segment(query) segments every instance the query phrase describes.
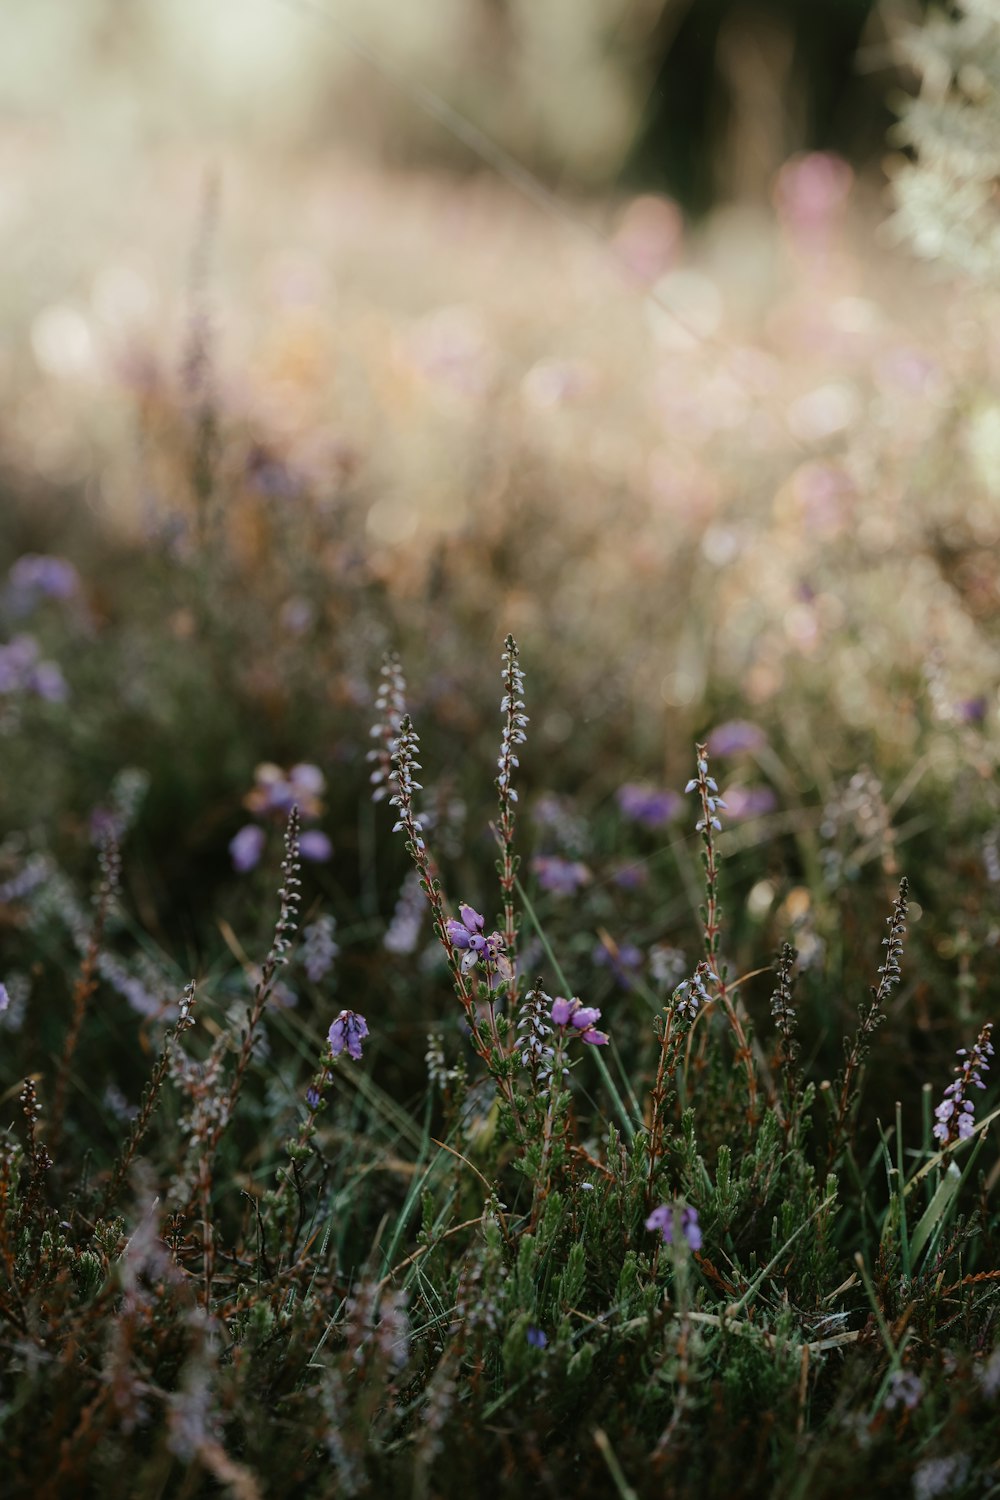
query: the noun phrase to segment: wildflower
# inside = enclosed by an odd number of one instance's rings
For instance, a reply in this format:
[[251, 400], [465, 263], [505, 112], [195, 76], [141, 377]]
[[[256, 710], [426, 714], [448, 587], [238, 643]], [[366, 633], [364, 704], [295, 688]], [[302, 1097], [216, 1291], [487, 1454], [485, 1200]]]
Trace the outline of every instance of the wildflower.
[[424, 912], [424, 897], [420, 886], [419, 875], [412, 869], [405, 878], [396, 903], [393, 915], [383, 938], [383, 946], [388, 952], [401, 955], [415, 952], [419, 942]]
[[319, 1108], [322, 1097], [320, 1089], [314, 1084], [311, 1084], [306, 1091], [306, 1100], [307, 1106], [311, 1113], [315, 1113]]
[[317, 863], [323, 863], [329, 861], [333, 853], [333, 844], [327, 835], [321, 831], [313, 829], [303, 833], [300, 838], [300, 853], [302, 858], [307, 861]]
[[592, 960], [595, 965], [609, 968], [615, 979], [625, 990], [631, 988], [631, 975], [640, 968], [642, 963], [642, 954], [639, 948], [632, 944], [627, 943], [618, 945], [611, 938], [606, 938], [592, 950]]
[[511, 966], [506, 956], [503, 936], [497, 931], [484, 936], [484, 917], [464, 902], [459, 907], [460, 919], [449, 919], [445, 925], [447, 934], [454, 947], [462, 952], [461, 967], [463, 973], [468, 973], [478, 963], [482, 963], [486, 971], [491, 990], [512, 977]]
[[944, 1090], [944, 1098], [934, 1111], [936, 1122], [932, 1133], [944, 1148], [957, 1141], [968, 1139], [974, 1132], [974, 1103], [965, 1097], [969, 1087], [986, 1089], [981, 1074], [989, 1068], [988, 1058], [992, 1056], [994, 1051], [991, 1041], [992, 1021], [984, 1025], [970, 1054], [963, 1048], [958, 1050], [957, 1056], [965, 1060], [956, 1067], [957, 1078]]
[[[658, 1230], [662, 1235], [664, 1244], [671, 1245], [674, 1239], [674, 1221], [677, 1205], [665, 1204], [654, 1209], [645, 1221], [645, 1227], [649, 1230]], [[690, 1251], [700, 1251], [703, 1243], [697, 1210], [692, 1207], [684, 1207], [680, 1212], [680, 1227]]]
[[526, 1342], [532, 1347], [540, 1349], [547, 1347], [548, 1339], [543, 1330], [533, 1325], [529, 1325], [525, 1334]]
[[738, 821], [755, 817], [763, 816], [775, 810], [777, 803], [777, 799], [772, 789], [766, 786], [734, 786], [726, 788], [725, 801], [720, 800], [719, 805], [726, 807], [731, 819]]
[[10, 1004], [10, 997], [5, 984], [0, 981], [0, 1013], [6, 1012]]
[[593, 1045], [606, 1045], [609, 1041], [608, 1035], [596, 1029], [595, 1023], [601, 1016], [600, 1008], [584, 1007], [578, 998], [566, 999], [558, 996], [553, 1002], [550, 1017], [553, 1024], [561, 1028], [570, 1028], [572, 1034], [577, 1034], [583, 1042]]
[[766, 744], [766, 737], [758, 725], [742, 720], [733, 720], [720, 725], [709, 734], [707, 741], [707, 748], [711, 754], [724, 756], [759, 750]]
[[666, 985], [671, 984], [676, 985], [684, 976], [688, 966], [683, 950], [665, 943], [657, 943], [650, 948], [648, 956], [650, 974], [654, 982]]
[[248, 824], [241, 828], [231, 840], [228, 846], [234, 869], [239, 873], [245, 873], [255, 868], [262, 856], [266, 838], [264, 830], [254, 824]]
[[362, 1055], [361, 1043], [370, 1033], [364, 1016], [346, 1009], [341, 1011], [329, 1029], [328, 1037], [331, 1051], [334, 1057], [338, 1057], [346, 1049], [349, 1056], [356, 1060], [360, 1060]]
[[685, 793], [698, 792], [702, 802], [702, 816], [696, 824], [696, 832], [705, 832], [711, 829], [721, 832], [721, 823], [718, 818], [717, 813], [720, 808], [726, 808], [727, 804], [719, 795], [719, 789], [716, 780], [708, 774], [708, 761], [706, 747], [699, 746], [697, 764], [698, 775], [688, 781], [684, 789]]
[[706, 981], [711, 980], [718, 985], [719, 977], [703, 959], [697, 966], [692, 978], [682, 981], [675, 989], [671, 998], [678, 1013], [687, 1020], [693, 1021], [701, 1004], [711, 1004], [712, 997], [708, 991]]
[[340, 951], [339, 947], [334, 938], [336, 923], [332, 915], [323, 914], [313, 923], [304, 928], [303, 939], [302, 962], [308, 979], [315, 984], [321, 981], [329, 972]]
[[914, 1410], [923, 1396], [923, 1386], [919, 1377], [911, 1371], [897, 1369], [892, 1373], [884, 1404], [887, 1411], [902, 1407], [908, 1411]]
[[560, 895], [568, 896], [576, 894], [581, 888], [589, 883], [592, 877], [589, 868], [581, 862], [567, 860], [557, 856], [540, 856], [532, 858], [532, 868], [542, 889]]
[[660, 790], [640, 783], [626, 783], [619, 788], [615, 796], [623, 816], [650, 829], [657, 829], [672, 821], [678, 814], [682, 805], [680, 797], [671, 790]]
[[70, 599], [79, 591], [79, 575], [73, 564], [58, 556], [28, 553], [17, 559], [9, 571], [9, 584], [15, 613], [26, 614], [39, 598]]
[[270, 762], [258, 764], [254, 771], [255, 786], [244, 800], [244, 805], [253, 813], [286, 816], [293, 805], [298, 807], [303, 819], [317, 818], [322, 811], [321, 795], [325, 788], [325, 777], [318, 767], [310, 763], [298, 763], [286, 773], [280, 766]]
[[55, 662], [39, 660], [40, 649], [35, 637], [22, 633], [15, 636], [5, 645], [0, 646], [0, 694], [31, 693], [49, 702], [63, 702], [68, 696], [68, 688], [60, 668]]
[[913, 1488], [914, 1500], [936, 1500], [936, 1497], [954, 1495], [964, 1483], [968, 1473], [969, 1465], [968, 1457], [963, 1453], [925, 1460], [913, 1473]]

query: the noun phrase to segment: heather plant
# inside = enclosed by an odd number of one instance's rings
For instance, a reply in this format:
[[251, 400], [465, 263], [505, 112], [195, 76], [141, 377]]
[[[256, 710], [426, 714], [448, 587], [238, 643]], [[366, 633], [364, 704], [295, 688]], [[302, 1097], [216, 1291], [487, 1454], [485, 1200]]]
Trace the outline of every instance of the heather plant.
[[[910, 1027], [897, 996], [915, 1003], [911, 886], [900, 879], [881, 948], [870, 924], [850, 937], [876, 978], [865, 999], [853, 965], [804, 967], [787, 936], [772, 971], [765, 951], [744, 960], [759, 923], [761, 876], [745, 895], [742, 851], [709, 749], [747, 754], [745, 728], [699, 740], [685, 798], [649, 787], [588, 818], [579, 799], [546, 797], [538, 822], [554, 858], [586, 854], [591, 878], [573, 893], [520, 853], [533, 748], [519, 648], [511, 635], [503, 642], [495, 806], [480, 844], [448, 787], [420, 783], [426, 761], [397, 658], [388, 656], [377, 693], [375, 749], [356, 761], [377, 810], [387, 800], [414, 876], [389, 865], [384, 923], [325, 908], [326, 864], [301, 865], [302, 817], [319, 818], [324, 782], [311, 762], [260, 763], [244, 805], [260, 820], [285, 816], [281, 885], [270, 939], [222, 924], [223, 947], [188, 980], [143, 931], [129, 862], [144, 786], [126, 777], [97, 821], [99, 886], [89, 901], [49, 855], [7, 882], [13, 937], [0, 1003], [0, 1024], [34, 965], [78, 967], [45, 1007], [63, 1013], [62, 1042], [31, 988], [31, 1021], [8, 1033], [9, 1125], [0, 1162], [0, 1421], [17, 1493], [235, 1493], [239, 1495], [510, 1492], [528, 1482], [594, 1494], [835, 1493], [852, 1481], [897, 1494], [995, 1483], [989, 1413], [996, 1386], [997, 1221], [987, 1149], [998, 1108], [973, 1112], [972, 1090], [989, 1091], [990, 1022], [963, 1018], [970, 1039], [935, 1108], [947, 1062], [938, 1048], [894, 1098], [883, 1083], [889, 1056]], [[841, 1018], [840, 976], [854, 984], [860, 1019], [836, 1075], [824, 1033]], [[136, 1093], [95, 1095], [115, 1059], [143, 1060], [148, 1084]], [[270, 854], [254, 869], [228, 868], [237, 889], [262, 875]], [[660, 914], [645, 930], [634, 914], [652, 902]], [[647, 882], [616, 880], [631, 859]]]

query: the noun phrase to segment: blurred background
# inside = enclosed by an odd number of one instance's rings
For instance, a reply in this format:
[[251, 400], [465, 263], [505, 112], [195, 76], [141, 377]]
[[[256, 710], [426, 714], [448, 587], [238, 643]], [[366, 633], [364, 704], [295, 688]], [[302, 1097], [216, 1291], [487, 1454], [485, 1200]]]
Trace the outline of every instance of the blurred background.
[[[947, 966], [959, 930], [993, 932], [966, 864], [995, 849], [1000, 507], [1000, 328], [990, 287], [911, 255], [887, 186], [906, 167], [893, 110], [918, 81], [896, 58], [923, 18], [918, 5], [835, 0], [280, 0], [9, 0], [0, 16], [0, 550], [5, 662], [0, 711], [7, 763], [0, 873], [14, 881], [33, 848], [88, 869], [94, 821], [124, 769], [148, 786], [133, 900], [164, 951], [201, 944], [216, 900], [235, 918], [247, 897], [230, 855], [260, 763], [319, 765], [329, 787], [324, 898], [370, 936], [390, 919], [406, 867], [371, 808], [359, 819], [378, 666], [384, 649], [400, 651], [443, 808], [460, 792], [473, 830], [460, 888], [477, 901], [477, 863], [489, 865], [499, 648], [508, 629], [521, 641], [533, 725], [524, 769], [526, 850], [590, 863], [593, 927], [671, 943], [697, 906], [697, 874], [666, 871], [662, 901], [614, 884], [635, 786], [659, 800], [651, 829], [679, 817], [695, 739], [735, 722], [721, 774], [731, 809], [726, 851], [747, 929], [743, 968], [794, 929], [845, 948], [845, 879], [857, 883], [858, 922], [890, 901], [899, 868], [921, 866]], [[554, 788], [585, 811], [562, 841], [547, 818]], [[37, 557], [69, 560], [73, 579]]]

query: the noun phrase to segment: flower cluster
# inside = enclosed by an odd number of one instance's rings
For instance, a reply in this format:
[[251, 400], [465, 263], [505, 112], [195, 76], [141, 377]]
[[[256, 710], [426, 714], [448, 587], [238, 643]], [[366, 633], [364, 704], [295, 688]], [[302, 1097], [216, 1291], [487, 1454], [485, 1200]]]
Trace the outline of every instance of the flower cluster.
[[558, 996], [553, 1002], [550, 1017], [553, 1024], [572, 1035], [578, 1036], [581, 1041], [593, 1045], [606, 1045], [609, 1041], [608, 1035], [596, 1029], [596, 1023], [601, 1015], [600, 1009], [592, 1007], [584, 1007], [578, 998], [566, 999]]
[[341, 1011], [330, 1027], [328, 1037], [331, 1052], [334, 1057], [340, 1056], [345, 1050], [352, 1059], [360, 1060], [362, 1055], [361, 1043], [370, 1034], [366, 1019], [358, 1013], [346, 1009]]
[[10, 569], [8, 577], [8, 602], [14, 614], [23, 615], [29, 613], [40, 599], [49, 598], [63, 601], [71, 599], [78, 593], [80, 585], [79, 575], [74, 565], [66, 559], [51, 555], [28, 553], [17, 559]]
[[0, 646], [0, 695], [30, 694], [52, 703], [62, 703], [68, 696], [68, 688], [58, 663], [40, 659], [40, 649], [35, 637], [24, 633], [13, 637], [6, 645]]
[[308, 979], [317, 984], [328, 974], [340, 952], [339, 945], [335, 942], [336, 920], [331, 914], [322, 914], [312, 923], [303, 929], [302, 963]]
[[556, 895], [569, 896], [576, 894], [580, 889], [590, 883], [592, 875], [587, 865], [579, 861], [573, 861], [554, 855], [538, 855], [532, 858], [531, 866], [541, 888]]
[[484, 935], [484, 917], [464, 902], [459, 907], [460, 919], [450, 919], [445, 924], [448, 937], [455, 949], [461, 952], [460, 966], [463, 973], [467, 974], [478, 964], [482, 964], [490, 989], [494, 990], [514, 976], [506, 955], [503, 935], [497, 931]]
[[681, 799], [675, 791], [657, 789], [644, 784], [627, 783], [618, 788], [616, 799], [623, 816], [651, 830], [659, 829], [667, 824], [677, 816], [682, 805]]
[[717, 815], [718, 809], [726, 807], [726, 803], [719, 795], [719, 789], [716, 781], [709, 773], [707, 753], [704, 747], [698, 747], [697, 776], [689, 780], [685, 787], [685, 794], [696, 792], [701, 796], [703, 813], [696, 825], [696, 831], [703, 832], [710, 828], [721, 832], [721, 824]]
[[672, 1003], [677, 1013], [686, 1020], [693, 1021], [701, 1005], [711, 1003], [712, 997], [707, 988], [707, 980], [719, 984], [719, 977], [703, 959], [697, 966], [691, 978], [683, 981], [675, 988], [672, 997]]
[[[269, 821], [284, 820], [293, 806], [298, 807], [301, 818], [312, 821], [323, 813], [322, 793], [325, 789], [325, 778], [319, 767], [309, 763], [298, 763], [287, 772], [274, 763], [266, 762], [255, 767], [254, 786], [244, 799], [244, 806], [256, 816]], [[266, 843], [266, 830], [258, 824], [250, 823], [241, 827], [228, 844], [233, 867], [238, 873], [246, 873], [259, 865]], [[322, 830], [312, 829], [301, 833], [299, 849], [302, 858], [312, 863], [324, 863], [332, 857], [333, 847], [329, 837]]]
[[625, 990], [631, 988], [632, 976], [641, 968], [643, 960], [642, 952], [636, 945], [629, 943], [617, 944], [609, 935], [602, 935], [602, 941], [593, 948], [591, 956], [593, 963], [597, 966], [609, 969], [616, 982]]
[[652, 1211], [645, 1221], [645, 1227], [649, 1230], [660, 1231], [664, 1244], [671, 1245], [674, 1241], [674, 1229], [675, 1215], [679, 1217], [680, 1229], [691, 1251], [700, 1251], [703, 1243], [698, 1213], [693, 1207], [680, 1208], [672, 1203], [659, 1206]]
[[995, 1052], [991, 1042], [992, 1022], [984, 1024], [970, 1055], [964, 1047], [956, 1054], [963, 1060], [956, 1069], [957, 1077], [944, 1091], [944, 1098], [934, 1111], [937, 1122], [932, 1133], [944, 1148], [958, 1140], [966, 1140], [972, 1135], [974, 1128], [974, 1103], [965, 1096], [969, 1088], [986, 1089], [981, 1074], [989, 1069], [988, 1059]]
[[377, 802], [388, 796], [392, 774], [392, 757], [399, 726], [406, 709], [406, 682], [398, 656], [394, 653], [385, 653], [375, 703], [377, 718], [369, 733], [378, 743], [366, 753], [366, 761], [375, 767], [368, 776], [372, 788], [372, 801]]

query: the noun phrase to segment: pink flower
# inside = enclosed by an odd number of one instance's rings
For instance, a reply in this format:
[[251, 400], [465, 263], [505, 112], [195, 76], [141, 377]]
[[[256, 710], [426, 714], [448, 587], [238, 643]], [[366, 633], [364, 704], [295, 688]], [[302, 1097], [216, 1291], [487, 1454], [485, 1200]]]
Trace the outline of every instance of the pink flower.
[[584, 1007], [578, 998], [568, 999], [558, 997], [553, 1001], [551, 1016], [552, 1023], [561, 1028], [570, 1028], [570, 1033], [579, 1036], [580, 1040], [591, 1045], [606, 1045], [609, 1041], [608, 1035], [596, 1029], [596, 1023], [602, 1014], [599, 1008]]

